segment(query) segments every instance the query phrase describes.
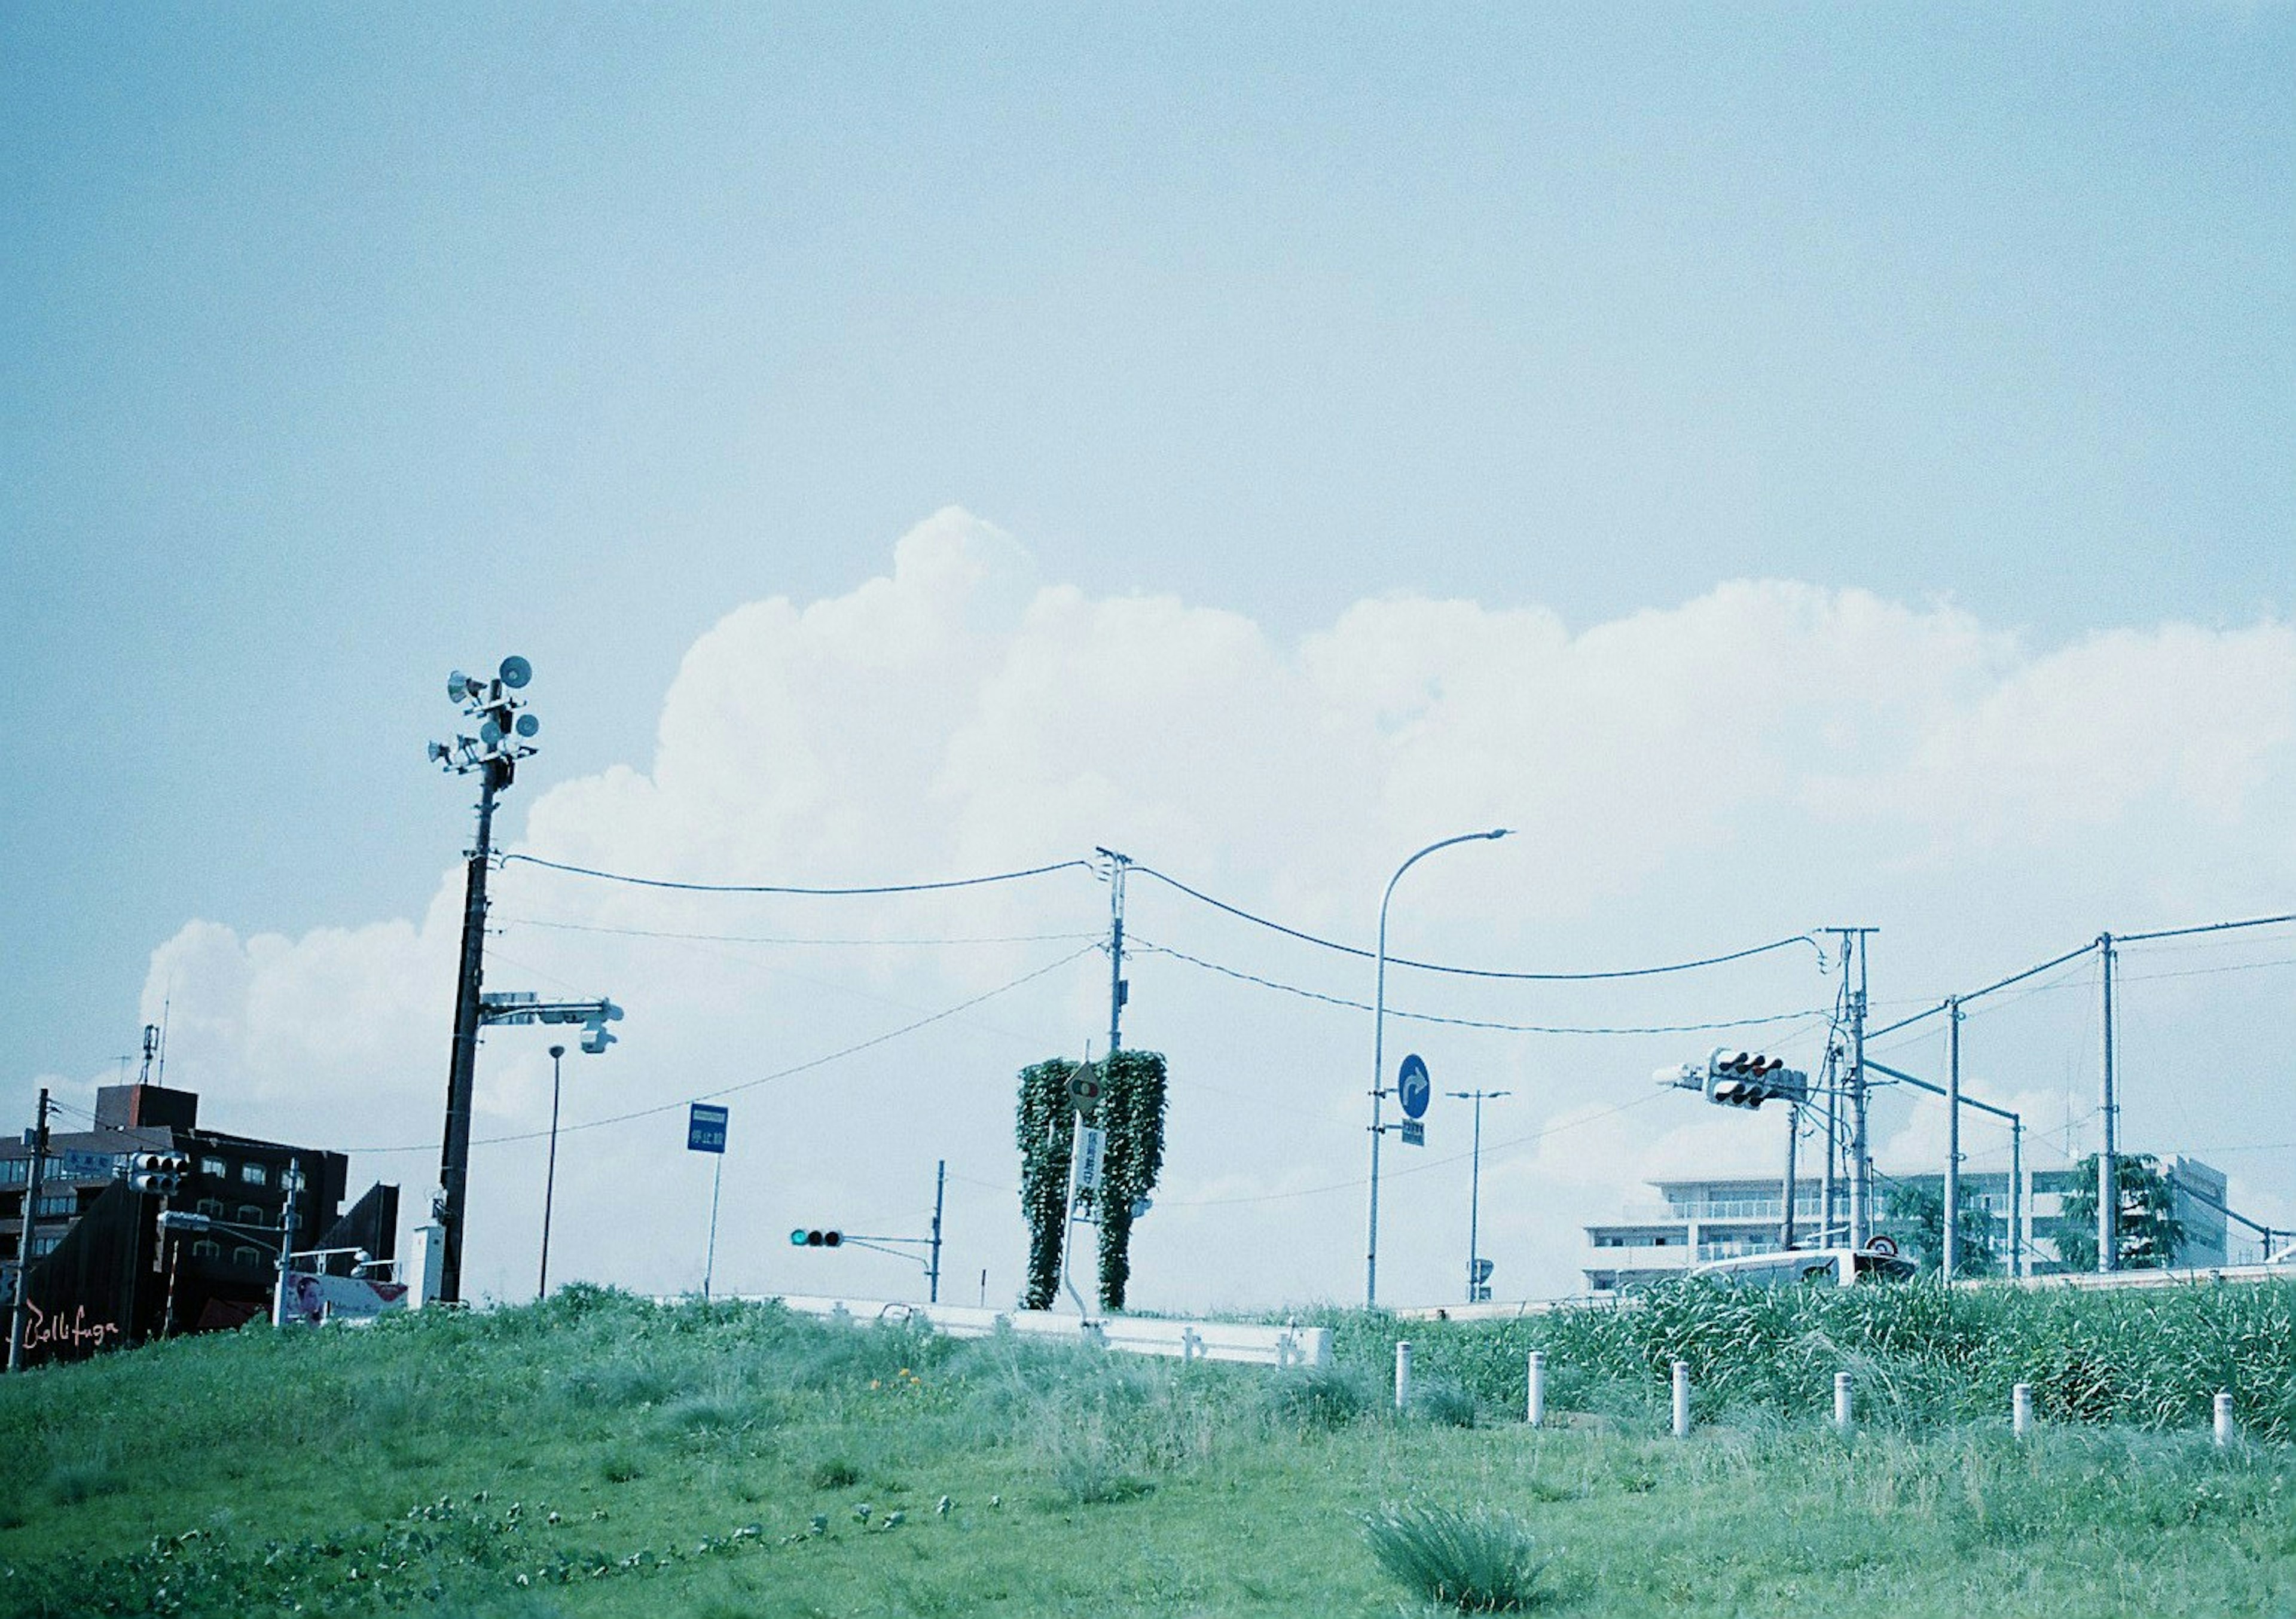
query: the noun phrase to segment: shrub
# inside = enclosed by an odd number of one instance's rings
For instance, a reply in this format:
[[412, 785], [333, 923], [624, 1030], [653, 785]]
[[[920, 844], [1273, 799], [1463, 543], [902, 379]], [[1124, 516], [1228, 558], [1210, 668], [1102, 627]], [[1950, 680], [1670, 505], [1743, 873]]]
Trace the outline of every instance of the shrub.
[[1447, 1380], [1433, 1380], [1414, 1386], [1409, 1395], [1407, 1415], [1433, 1426], [1471, 1428], [1476, 1425], [1479, 1406], [1473, 1394], [1457, 1383]]
[[1374, 1557], [1385, 1571], [1430, 1600], [1468, 1612], [1512, 1611], [1538, 1600], [1538, 1583], [1544, 1562], [1526, 1525], [1508, 1513], [1481, 1507], [1465, 1511], [1436, 1506], [1389, 1507], [1364, 1520]]
[[1303, 1431], [1333, 1431], [1357, 1421], [1374, 1410], [1380, 1394], [1371, 1378], [1358, 1369], [1329, 1364], [1281, 1371], [1267, 1379], [1260, 1391], [1260, 1408], [1265, 1417], [1275, 1425]]

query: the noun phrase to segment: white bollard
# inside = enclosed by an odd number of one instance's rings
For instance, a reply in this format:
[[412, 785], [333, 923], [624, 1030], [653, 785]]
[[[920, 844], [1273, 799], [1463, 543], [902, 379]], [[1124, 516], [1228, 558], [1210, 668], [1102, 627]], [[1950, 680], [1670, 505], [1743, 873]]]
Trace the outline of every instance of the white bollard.
[[2030, 1383], [2020, 1382], [2013, 1386], [2013, 1403], [2012, 1422], [2013, 1437], [2023, 1438], [2030, 1434], [2033, 1420], [2032, 1388]]
[[1672, 1432], [1677, 1439], [1686, 1439], [1690, 1432], [1691, 1421], [1689, 1367], [1686, 1361], [1676, 1360], [1672, 1364]]
[[2214, 1443], [2220, 1448], [2227, 1447], [2232, 1443], [2235, 1435], [2232, 1394], [2227, 1391], [2220, 1391], [2215, 1395], [2213, 1404], [2213, 1424]]
[[1851, 1373], [1845, 1370], [1835, 1373], [1833, 1384], [1834, 1425], [1844, 1435], [1852, 1432], [1854, 1426]]
[[1546, 1354], [1542, 1352], [1530, 1352], [1528, 1361], [1527, 1421], [1531, 1427], [1543, 1427], [1546, 1410]]
[[1398, 1340], [1395, 1349], [1394, 1399], [1396, 1410], [1402, 1411], [1407, 1407], [1412, 1362], [1412, 1345], [1408, 1340]]

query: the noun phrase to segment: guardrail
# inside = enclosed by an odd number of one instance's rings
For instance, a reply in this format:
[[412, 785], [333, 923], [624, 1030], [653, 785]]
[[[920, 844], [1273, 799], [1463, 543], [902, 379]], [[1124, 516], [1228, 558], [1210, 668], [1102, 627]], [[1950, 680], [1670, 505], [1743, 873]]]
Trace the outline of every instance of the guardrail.
[[1204, 1360], [1284, 1367], [1328, 1365], [1332, 1359], [1332, 1332], [1329, 1329], [1153, 1317], [1113, 1316], [1087, 1319], [1050, 1312], [1013, 1311], [813, 1296], [763, 1296], [800, 1313], [857, 1323], [882, 1321], [915, 1322], [955, 1337], [987, 1337], [1004, 1331], [1025, 1337], [1096, 1343], [1111, 1350], [1191, 1361]]

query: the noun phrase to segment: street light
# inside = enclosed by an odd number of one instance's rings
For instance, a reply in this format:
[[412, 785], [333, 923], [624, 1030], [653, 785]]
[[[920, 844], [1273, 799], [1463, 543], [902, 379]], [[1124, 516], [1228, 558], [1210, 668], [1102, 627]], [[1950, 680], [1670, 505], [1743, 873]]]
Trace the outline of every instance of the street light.
[[546, 1298], [549, 1244], [554, 1186], [555, 1148], [560, 1119], [560, 1094], [561, 1064], [566, 1047], [554, 1043], [547, 1051], [553, 1063], [553, 1101], [545, 1183], [545, 1203], [542, 1233], [540, 1269], [537, 1288], [537, 1301]]
[[1488, 1297], [1484, 1284], [1487, 1273], [1480, 1255], [1479, 1230], [1480, 1115], [1483, 1100], [1511, 1096], [1510, 1090], [1477, 1090], [1446, 1093], [1459, 1100], [1472, 1100], [1473, 1106], [1473, 1123], [1471, 1179], [1471, 1209], [1469, 1254], [1467, 1269], [1466, 1302], [1473, 1304]]
[[1371, 1161], [1366, 1278], [1366, 1308], [1375, 1308], [1380, 1149], [1382, 1131], [1382, 1104], [1385, 1090], [1383, 1043], [1384, 995], [1388, 912], [1393, 892], [1404, 874], [1421, 859], [1443, 848], [1469, 841], [1498, 839], [1510, 835], [1511, 829], [1499, 829], [1453, 837], [1427, 846], [1406, 860], [1390, 879], [1382, 899], [1378, 932], [1375, 993], [1374, 1083], [1372, 1089]]

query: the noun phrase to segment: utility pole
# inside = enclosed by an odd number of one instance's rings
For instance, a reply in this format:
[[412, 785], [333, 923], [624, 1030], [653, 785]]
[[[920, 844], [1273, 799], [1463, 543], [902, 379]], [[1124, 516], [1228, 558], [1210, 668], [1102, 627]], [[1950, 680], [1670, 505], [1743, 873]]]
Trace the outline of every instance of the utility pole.
[[1466, 1288], [1466, 1303], [1477, 1303], [1481, 1285], [1479, 1236], [1480, 1116], [1484, 1100], [1509, 1096], [1513, 1092], [1503, 1090], [1490, 1091], [1476, 1090], [1447, 1093], [1456, 1099], [1472, 1100], [1473, 1111], [1472, 1142], [1471, 1159], [1471, 1209]]
[[2102, 963], [2103, 1024], [2102, 1102], [2102, 1149], [2098, 1156], [2096, 1198], [2097, 1206], [2097, 1272], [2105, 1273], [2118, 1269], [2117, 1239], [2117, 1122], [2113, 990], [2115, 953], [2112, 936], [2107, 931], [2097, 937]]
[[7, 1345], [6, 1369], [11, 1373], [20, 1370], [29, 1271], [37, 1206], [43, 1182], [49, 1141], [50, 1092], [45, 1086], [39, 1092], [33, 1148], [23, 1205]]
[[547, 1050], [553, 1063], [553, 1100], [545, 1182], [545, 1199], [537, 1289], [537, 1301], [546, 1298], [549, 1249], [554, 1190], [554, 1164], [560, 1118], [561, 1065], [566, 1048], [554, 1044]]
[[1128, 856], [1102, 846], [1095, 851], [1108, 860], [1111, 891], [1111, 919], [1110, 955], [1111, 968], [1109, 1034], [1106, 1060], [1111, 1063], [1120, 1048], [1120, 1014], [1128, 999], [1128, 985], [1124, 975], [1124, 916], [1126, 877], [1131, 863]]
[[1830, 1031], [1825, 1068], [1824, 1128], [1824, 1153], [1821, 1183], [1820, 1247], [1836, 1246], [1838, 1193], [1840, 1057], [1842, 1050]]
[[505, 658], [495, 680], [484, 682], [457, 671], [449, 676], [448, 694], [468, 717], [482, 717], [478, 737], [461, 736], [454, 745], [430, 743], [430, 758], [455, 774], [477, 773], [480, 781], [476, 843], [467, 856], [466, 893], [440, 1169], [439, 1222], [443, 1229], [439, 1302], [459, 1303], [469, 1142], [476, 1055], [480, 1022], [488, 873], [492, 858], [491, 827], [496, 796], [513, 781], [516, 761], [536, 751], [520, 740], [532, 737], [539, 728], [534, 715], [515, 713], [522, 705], [511, 695], [531, 679], [531, 667], [522, 657]]
[[941, 1275], [942, 1227], [946, 1175], [946, 1159], [937, 1161], [935, 1206], [931, 1226], [931, 1259], [928, 1272], [929, 1287], [929, 1303], [938, 1304]]
[[1868, 937], [1879, 929], [1864, 926], [1830, 928], [1842, 938], [1844, 975], [1849, 974], [1853, 954], [1855, 961], [1855, 985], [1850, 993], [1850, 1061], [1849, 1089], [1851, 1138], [1849, 1196], [1849, 1242], [1853, 1248], [1864, 1249], [1869, 1235], [1872, 1193], [1865, 1039], [1868, 997]]
[[1944, 1177], [1940, 1273], [1946, 1282], [1956, 1276], [1958, 1254], [1958, 1207], [1960, 1189], [1961, 1039], [1962, 1011], [1958, 996], [1948, 998], [1948, 1141]]
[[1786, 1109], [1785, 1165], [1783, 1186], [1780, 1237], [1780, 1251], [1791, 1252], [1794, 1247], [1796, 1235], [1797, 1151], [1801, 1104], [1789, 1098]]

